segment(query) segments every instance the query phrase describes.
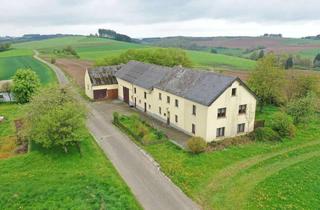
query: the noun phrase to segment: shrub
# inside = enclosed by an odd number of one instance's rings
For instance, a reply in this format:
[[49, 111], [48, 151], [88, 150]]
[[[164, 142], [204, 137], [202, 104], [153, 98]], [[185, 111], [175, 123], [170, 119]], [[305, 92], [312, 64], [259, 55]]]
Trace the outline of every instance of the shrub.
[[296, 129], [290, 116], [285, 113], [281, 112], [276, 112], [272, 117], [272, 118], [269, 123], [270, 128], [277, 132], [281, 137], [294, 137]]
[[207, 144], [203, 138], [199, 137], [192, 137], [187, 141], [187, 145], [191, 152], [195, 154], [201, 153], [201, 152], [205, 151], [205, 150], [207, 146]]
[[153, 142], [156, 142], [158, 139], [155, 133], [150, 133], [146, 134], [144, 137], [143, 135], [142, 142], [145, 146], [146, 145], [147, 145]]
[[260, 141], [280, 141], [281, 139], [281, 138], [278, 133], [273, 130], [269, 127], [260, 127], [255, 130], [254, 135], [255, 140]]

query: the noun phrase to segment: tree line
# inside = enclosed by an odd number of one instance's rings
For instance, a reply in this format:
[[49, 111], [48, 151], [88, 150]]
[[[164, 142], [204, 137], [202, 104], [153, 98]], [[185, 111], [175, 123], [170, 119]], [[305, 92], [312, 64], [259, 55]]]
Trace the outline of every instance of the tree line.
[[105, 66], [112, 65], [125, 64], [132, 60], [166, 66], [173, 67], [175, 66], [192, 67], [192, 63], [183, 50], [174, 48], [147, 48], [143, 49], [131, 49], [123, 53], [118, 56], [105, 58], [96, 62], [96, 66]]
[[4, 44], [0, 44], [0, 52], [6, 51], [10, 49], [11, 45], [10, 43], [2, 43]]
[[98, 29], [98, 31], [99, 37], [104, 38], [108, 38], [120, 41], [129, 42], [133, 42], [133, 41], [129, 36], [115, 32], [115, 31], [108, 29]]

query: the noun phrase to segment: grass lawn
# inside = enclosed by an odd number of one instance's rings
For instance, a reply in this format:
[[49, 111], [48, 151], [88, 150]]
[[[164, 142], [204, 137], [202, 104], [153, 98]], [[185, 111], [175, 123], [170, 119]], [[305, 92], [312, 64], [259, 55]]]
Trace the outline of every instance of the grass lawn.
[[[162, 171], [166, 174], [189, 196], [206, 209], [286, 209], [281, 204], [291, 205], [293, 209], [314, 209], [313, 207], [320, 205], [319, 200], [314, 197], [308, 198], [312, 195], [319, 195], [320, 191], [317, 182], [313, 182], [309, 178], [315, 179], [319, 177], [320, 167], [314, 168], [308, 166], [309, 171], [303, 171], [298, 165], [303, 166], [304, 161], [313, 161], [313, 165], [320, 165], [320, 132], [319, 128], [320, 124], [320, 117], [314, 119], [308, 124], [300, 127], [295, 138], [291, 139], [284, 139], [283, 142], [275, 143], [254, 142], [250, 144], [230, 147], [221, 151], [217, 151], [198, 155], [193, 155], [177, 147], [170, 142], [154, 145], [140, 145], [160, 164]], [[278, 109], [269, 106], [265, 108], [265, 111], [256, 117], [268, 120], [268, 116]], [[289, 195], [284, 198], [278, 195], [289, 191], [293, 198], [288, 198]], [[294, 189], [290, 184], [296, 183]], [[293, 190], [297, 188], [297, 192]], [[303, 191], [302, 194], [297, 193]]]
[[[61, 149], [47, 150], [35, 145], [30, 153], [6, 159], [0, 159], [0, 209], [102, 209], [141, 209], [131, 192], [120, 177], [110, 162], [95, 143], [85, 127], [82, 132], [82, 141], [81, 146], [83, 155], [82, 159], [75, 148], [70, 150], [66, 155]], [[9, 104], [0, 104], [0, 111], [1, 115], [5, 115], [9, 120], [4, 124], [0, 124], [0, 138], [14, 134], [13, 124], [12, 120], [22, 115], [23, 111], [21, 106]]]

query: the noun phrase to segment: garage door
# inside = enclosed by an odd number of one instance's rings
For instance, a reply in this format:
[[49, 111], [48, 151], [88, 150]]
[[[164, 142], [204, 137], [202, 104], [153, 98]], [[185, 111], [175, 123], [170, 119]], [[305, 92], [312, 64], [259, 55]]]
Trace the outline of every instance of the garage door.
[[94, 92], [94, 98], [95, 100], [104, 99], [106, 97], [107, 89], [103, 89], [99, 90], [94, 90], [93, 94]]

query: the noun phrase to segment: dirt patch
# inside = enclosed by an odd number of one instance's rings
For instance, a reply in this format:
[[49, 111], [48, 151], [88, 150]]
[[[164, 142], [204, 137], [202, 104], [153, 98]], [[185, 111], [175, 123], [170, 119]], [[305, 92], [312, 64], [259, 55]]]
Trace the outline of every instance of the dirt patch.
[[72, 59], [60, 58], [62, 59], [57, 59], [55, 65], [64, 70], [80, 87], [84, 87], [85, 85], [84, 79], [86, 70], [87, 68], [91, 68], [93, 66], [93, 62], [89, 61], [82, 60], [76, 59]]

